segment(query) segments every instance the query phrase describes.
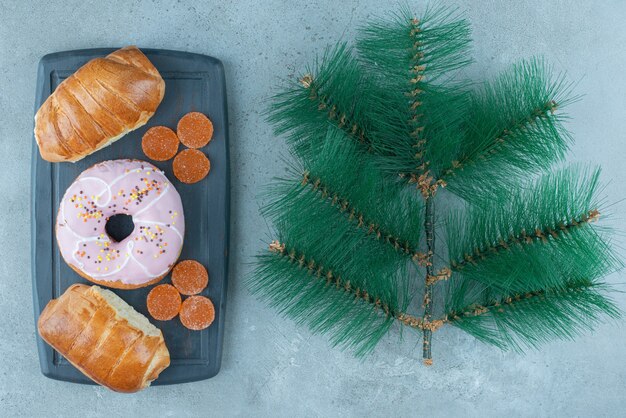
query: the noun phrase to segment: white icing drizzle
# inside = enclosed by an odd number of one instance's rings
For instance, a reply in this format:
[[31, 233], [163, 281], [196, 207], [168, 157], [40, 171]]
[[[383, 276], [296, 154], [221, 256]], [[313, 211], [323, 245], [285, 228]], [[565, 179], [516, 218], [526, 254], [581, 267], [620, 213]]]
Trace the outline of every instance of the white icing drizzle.
[[155, 278], [161, 276], [165, 274], [169, 271], [169, 267], [161, 272], [156, 274], [153, 274], [149, 272], [145, 265], [141, 263], [136, 259], [132, 253], [130, 253], [130, 258], [132, 258], [141, 268], [149, 277]]
[[151, 225], [155, 225], [162, 226], [166, 228], [168, 228], [174, 231], [180, 239], [182, 243], [183, 237], [179, 230], [174, 226], [170, 225], [169, 228], [166, 223], [159, 222], [155, 221], [139, 220], [135, 220], [133, 216], [133, 219], [134, 223], [139, 223]]
[[170, 187], [169, 182], [168, 182], [163, 192], [156, 198], [143, 208], [134, 214], [133, 216], [138, 216], [145, 211], [151, 207], [158, 201], [168, 192]]
[[[88, 180], [95, 180], [100, 182], [105, 185], [106, 189], [102, 192], [96, 195], [99, 198], [94, 202], [96, 206], [101, 207], [108, 205], [108, 204], [111, 200], [112, 193], [111, 189], [111, 185], [115, 183], [113, 181], [111, 184], [107, 184], [105, 181], [100, 178], [96, 177], [85, 177], [79, 179], [80, 182]], [[107, 192], [108, 190], [109, 196], [107, 202], [103, 204], [98, 203], [100, 197], [102, 196], [104, 192]]]
[[[107, 277], [117, 273], [123, 270], [126, 266], [131, 258], [136, 261], [132, 255], [132, 250], [134, 246], [134, 242], [132, 240], [127, 243], [126, 247], [127, 251], [127, 255], [131, 255], [129, 257], [125, 257], [125, 261], [123, 263], [120, 268], [116, 269], [111, 272], [107, 273], [87, 273], [92, 277], [98, 278]], [[75, 255], [74, 258], [76, 260]]]
[[[97, 237], [90, 237], [88, 238], [83, 238], [80, 240], [76, 241], [74, 249], [72, 253], [72, 257], [76, 263], [77, 263], [79, 268], [82, 270], [85, 264], [76, 258], [76, 255], [81, 244], [88, 242], [97, 241], [101, 238]], [[74, 232], [69, 227], [68, 225], [68, 229], [72, 232]], [[73, 234], [78, 237], [80, 237], [76, 234]]]

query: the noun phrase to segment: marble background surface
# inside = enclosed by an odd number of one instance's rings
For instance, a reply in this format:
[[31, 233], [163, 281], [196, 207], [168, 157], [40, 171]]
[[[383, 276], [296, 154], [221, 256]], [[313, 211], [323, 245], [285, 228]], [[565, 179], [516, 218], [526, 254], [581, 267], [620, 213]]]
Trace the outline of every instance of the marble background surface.
[[[359, 24], [387, 7], [377, 0], [292, 2], [285, 0], [214, 2], [53, 0], [44, 2], [0, 1], [0, 180], [3, 187], [0, 209], [0, 416], [8, 416], [422, 416], [621, 416], [626, 406], [626, 332], [623, 322], [599, 327], [597, 332], [572, 342], [556, 342], [526, 356], [500, 352], [479, 343], [456, 329], [442, 329], [433, 340], [437, 363], [431, 368], [422, 367], [415, 340], [391, 333], [365, 361], [355, 360], [350, 354], [330, 349], [325, 337], [311, 335], [251, 296], [242, 282], [252, 258], [269, 230], [259, 215], [256, 197], [259, 187], [284, 170], [279, 156], [285, 148], [283, 139], [275, 138], [262, 115], [274, 86], [297, 73], [323, 48], [339, 39], [350, 39]], [[39, 372], [31, 298], [29, 197], [33, 105], [37, 63], [43, 54], [63, 50], [132, 44], [142, 47], [176, 49], [212, 55], [224, 61], [228, 82], [232, 167], [232, 256], [223, 362], [220, 374], [209, 381], [166, 387], [155, 387], [131, 396], [116, 394], [100, 387], [75, 385], [46, 379]], [[467, 11], [473, 27], [476, 62], [468, 73], [476, 79], [494, 74], [518, 58], [542, 54], [578, 83], [576, 91], [586, 95], [568, 109], [573, 119], [569, 125], [576, 141], [569, 160], [602, 164], [612, 207], [614, 225], [624, 233], [626, 129], [626, 78], [623, 71], [626, 60], [626, 3], [616, 0], [599, 3], [556, 0], [512, 2], [447, 0]], [[616, 273], [607, 280], [625, 291], [623, 275]], [[626, 310], [626, 294], [618, 295], [618, 305]]]

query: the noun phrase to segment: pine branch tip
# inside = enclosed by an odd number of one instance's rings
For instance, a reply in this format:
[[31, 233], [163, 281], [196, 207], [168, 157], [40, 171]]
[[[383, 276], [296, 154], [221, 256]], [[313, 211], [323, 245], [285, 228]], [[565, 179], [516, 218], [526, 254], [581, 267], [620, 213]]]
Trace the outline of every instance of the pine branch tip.
[[269, 251], [273, 253], [284, 254], [285, 250], [285, 244], [277, 240], [273, 240], [269, 245]]
[[301, 77], [299, 81], [302, 86], [306, 89], [308, 89], [310, 88], [314, 78], [313, 79], [313, 75], [309, 73], [307, 73]]

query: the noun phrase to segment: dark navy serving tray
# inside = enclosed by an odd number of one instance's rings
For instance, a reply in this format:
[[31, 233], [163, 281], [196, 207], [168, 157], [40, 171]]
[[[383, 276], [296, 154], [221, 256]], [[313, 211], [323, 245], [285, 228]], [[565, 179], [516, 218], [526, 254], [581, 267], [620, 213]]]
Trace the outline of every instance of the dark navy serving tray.
[[[215, 323], [203, 331], [188, 331], [177, 318], [164, 322], [151, 320], [163, 333], [171, 358], [171, 364], [153, 384], [173, 384], [207, 379], [218, 373], [221, 362], [228, 269], [229, 213], [229, 164], [228, 127], [224, 70], [221, 62], [214, 58], [197, 54], [166, 50], [142, 49], [145, 54], [161, 73], [166, 85], [164, 100], [148, 123], [109, 146], [75, 163], [48, 163], [41, 158], [33, 137], [32, 162], [32, 236], [32, 273], [35, 322], [50, 299], [59, 297], [73, 282], [89, 283], [68, 267], [60, 255], [57, 245], [54, 231], [57, 209], [66, 189], [82, 171], [96, 163], [107, 160], [125, 158], [146, 160], [162, 169], [181, 195], [186, 223], [186, 230], [181, 259], [195, 259], [207, 267], [210, 278], [208, 288], [201, 293], [213, 301], [216, 311]], [[212, 140], [203, 150], [211, 161], [211, 170], [207, 178], [196, 184], [186, 185], [176, 179], [172, 171], [172, 161], [157, 162], [147, 159], [141, 150], [141, 137], [150, 126], [163, 125], [175, 129], [179, 119], [190, 110], [205, 113], [214, 123], [214, 135]], [[44, 56], [39, 63], [35, 107], [35, 112], [61, 82], [92, 58], [104, 56], [116, 49], [102, 48], [60, 52]], [[80, 383], [93, 383], [38, 336], [37, 340], [42, 373], [49, 378]], [[152, 286], [134, 290], [112, 290], [147, 317], [146, 296]], [[159, 283], [171, 282], [169, 275]]]

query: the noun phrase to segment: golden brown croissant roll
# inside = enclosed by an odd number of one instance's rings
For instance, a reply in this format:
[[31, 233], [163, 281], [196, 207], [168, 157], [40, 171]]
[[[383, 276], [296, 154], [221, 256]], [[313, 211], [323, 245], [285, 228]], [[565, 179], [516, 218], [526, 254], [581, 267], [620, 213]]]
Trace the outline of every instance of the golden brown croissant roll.
[[35, 136], [42, 158], [50, 162], [77, 161], [94, 152], [114, 142], [127, 133], [145, 124], [155, 112], [164, 95], [165, 84], [158, 71], [141, 51], [137, 47], [131, 46], [116, 51], [103, 58], [95, 58], [88, 62], [60, 84], [55, 91], [43, 104], [35, 116]]
[[68, 288], [62, 296], [49, 302], [38, 320], [38, 330], [41, 337], [83, 373], [97, 383], [119, 392], [136, 392], [149, 386], [170, 363], [169, 353], [160, 330], [153, 325], [143, 316], [111, 291], [95, 286], [76, 284]]

